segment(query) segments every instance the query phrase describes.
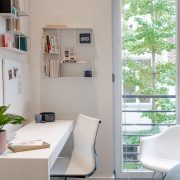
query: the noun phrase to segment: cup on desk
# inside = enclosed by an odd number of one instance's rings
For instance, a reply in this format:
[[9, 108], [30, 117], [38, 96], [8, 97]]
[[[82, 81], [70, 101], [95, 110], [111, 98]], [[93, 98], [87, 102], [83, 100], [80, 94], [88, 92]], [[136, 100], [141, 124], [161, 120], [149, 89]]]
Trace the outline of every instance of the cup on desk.
[[35, 122], [37, 123], [41, 123], [42, 119], [42, 114], [35, 114]]

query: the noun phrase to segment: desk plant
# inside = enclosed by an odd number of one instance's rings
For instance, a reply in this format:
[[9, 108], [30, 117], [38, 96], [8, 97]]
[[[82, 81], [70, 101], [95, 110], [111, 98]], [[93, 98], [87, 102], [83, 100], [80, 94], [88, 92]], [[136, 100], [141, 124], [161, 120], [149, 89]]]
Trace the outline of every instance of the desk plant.
[[17, 115], [6, 113], [7, 109], [8, 111], [9, 105], [7, 106], [0, 106], [0, 154], [2, 154], [6, 149], [6, 130], [3, 129], [5, 125], [10, 124], [21, 124], [25, 119], [22, 117]]

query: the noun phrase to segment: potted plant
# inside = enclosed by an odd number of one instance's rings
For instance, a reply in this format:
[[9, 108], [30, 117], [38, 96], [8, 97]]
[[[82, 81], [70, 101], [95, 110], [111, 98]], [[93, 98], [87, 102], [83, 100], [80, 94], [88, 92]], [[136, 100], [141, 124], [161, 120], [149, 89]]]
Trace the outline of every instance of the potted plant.
[[9, 107], [9, 105], [7, 106], [0, 106], [0, 154], [2, 154], [6, 149], [6, 131], [3, 129], [5, 125], [10, 124], [21, 124], [25, 119], [22, 117], [17, 115], [6, 113], [6, 112]]

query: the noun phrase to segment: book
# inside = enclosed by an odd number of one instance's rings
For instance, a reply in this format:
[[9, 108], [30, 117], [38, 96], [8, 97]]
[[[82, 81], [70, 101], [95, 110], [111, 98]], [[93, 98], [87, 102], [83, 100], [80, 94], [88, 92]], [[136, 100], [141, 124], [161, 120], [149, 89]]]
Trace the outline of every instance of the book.
[[52, 60], [48, 60], [50, 61], [49, 64], [49, 77], [53, 77], [53, 78], [61, 76], [60, 75], [60, 61], [58, 60], [50, 59]]
[[47, 77], [51, 76], [50, 75], [50, 71], [49, 73], [50, 70], [49, 65], [49, 60], [44, 60], [44, 72]]
[[47, 44], [47, 48], [46, 49], [48, 53], [49, 53], [49, 52], [51, 49], [50, 44], [49, 35], [47, 35], [46, 38]]
[[39, 149], [50, 148], [50, 144], [41, 140], [34, 140], [30, 141], [25, 141], [16, 143], [12, 143], [8, 144], [8, 148], [14, 152], [19, 152], [26, 151], [35, 150]]
[[49, 53], [59, 53], [59, 38], [55, 35], [46, 35], [44, 42], [44, 52]]
[[20, 20], [18, 19], [6, 19], [6, 30], [9, 31], [14, 31], [19, 32], [20, 30]]
[[14, 45], [14, 43], [12, 39], [11, 34], [5, 34], [4, 37], [4, 46], [7, 47], [13, 47]]
[[0, 34], [0, 47], [5, 47], [4, 40], [4, 34]]
[[28, 51], [28, 48], [27, 37], [18, 37], [18, 35], [15, 39], [16, 41], [15, 45], [16, 43], [15, 47], [23, 51]]

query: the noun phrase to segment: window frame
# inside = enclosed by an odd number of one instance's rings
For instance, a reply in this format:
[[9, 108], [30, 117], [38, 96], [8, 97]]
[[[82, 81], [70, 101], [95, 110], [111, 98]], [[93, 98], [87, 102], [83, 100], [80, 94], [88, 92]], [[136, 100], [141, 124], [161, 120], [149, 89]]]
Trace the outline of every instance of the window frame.
[[[123, 154], [122, 137], [123, 139], [122, 132], [122, 91], [121, 87], [122, 83], [122, 72], [121, 68], [122, 66], [121, 45], [121, 1], [119, 0], [112, 0], [112, 30], [113, 52], [113, 56], [112, 54], [113, 62], [113, 73], [115, 76], [115, 81], [113, 84], [113, 111], [114, 133], [114, 169], [115, 177], [118, 178], [152, 178], [153, 172], [149, 171], [132, 171], [130, 170], [126, 171], [126, 172], [122, 170]], [[176, 108], [177, 110], [180, 105], [180, 91], [178, 91], [180, 88], [180, 33], [180, 1], [176, 0]], [[180, 111], [176, 111], [176, 124], [180, 124]]]

